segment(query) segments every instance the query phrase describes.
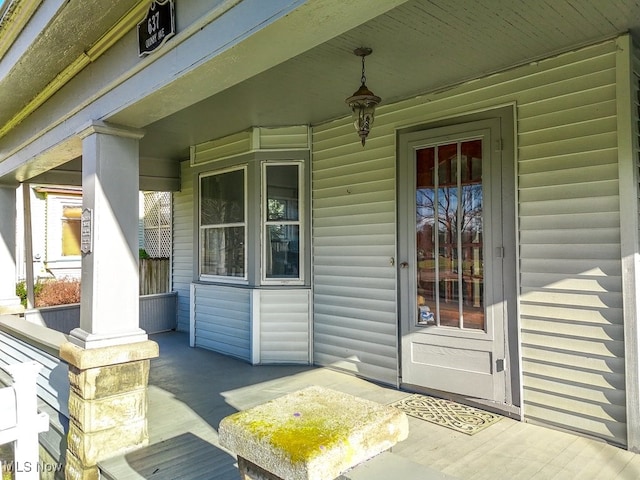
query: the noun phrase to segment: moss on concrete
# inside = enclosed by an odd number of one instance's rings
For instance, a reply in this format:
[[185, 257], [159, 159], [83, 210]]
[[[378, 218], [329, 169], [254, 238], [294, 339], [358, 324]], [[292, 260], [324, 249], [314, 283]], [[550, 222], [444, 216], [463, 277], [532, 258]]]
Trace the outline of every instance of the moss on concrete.
[[247, 410], [230, 415], [221, 421], [218, 432], [221, 445], [246, 460], [280, 478], [286, 478], [294, 480], [334, 478], [347, 469], [391, 447], [399, 440], [406, 438], [409, 429], [406, 415], [397, 409], [320, 387], [309, 387]]
[[350, 429], [343, 424], [338, 423], [334, 420], [317, 415], [313, 416], [295, 411], [287, 420], [265, 418], [260, 420], [252, 419], [245, 419], [246, 415], [241, 412], [233, 416], [232, 420], [243, 426], [253, 435], [267, 442], [278, 450], [285, 453], [292, 463], [306, 463], [329, 449], [343, 448], [345, 455], [349, 456], [353, 453], [349, 443]]

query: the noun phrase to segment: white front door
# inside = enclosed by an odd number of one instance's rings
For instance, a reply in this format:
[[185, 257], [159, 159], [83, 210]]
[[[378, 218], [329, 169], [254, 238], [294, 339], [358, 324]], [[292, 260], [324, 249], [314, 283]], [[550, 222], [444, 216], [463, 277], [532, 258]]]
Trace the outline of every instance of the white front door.
[[515, 282], [515, 278], [505, 278], [503, 266], [505, 247], [505, 215], [513, 215], [513, 206], [504, 208], [502, 150], [500, 117], [399, 135], [399, 223], [400, 233], [399, 258], [402, 382], [406, 388], [413, 386], [471, 397], [501, 404], [511, 404], [508, 321], [505, 282]]

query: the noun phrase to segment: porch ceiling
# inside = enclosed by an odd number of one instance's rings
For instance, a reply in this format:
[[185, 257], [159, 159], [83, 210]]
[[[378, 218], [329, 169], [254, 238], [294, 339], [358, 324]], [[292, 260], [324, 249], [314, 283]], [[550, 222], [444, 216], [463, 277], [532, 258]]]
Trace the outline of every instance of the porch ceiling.
[[[367, 85], [387, 103], [446, 88], [461, 82], [612, 37], [628, 31], [640, 39], [640, 0], [409, 0], [392, 9], [326, 41], [331, 35], [325, 27], [343, 19], [330, 5], [342, 5], [336, 0], [309, 0], [299, 9], [317, 15], [304, 20], [290, 42], [309, 36], [310, 41], [290, 51], [301, 53], [234, 86], [221, 90], [225, 72], [219, 72], [220, 78], [209, 80], [207, 70], [199, 67], [189, 72], [189, 82], [172, 90], [172, 100], [185, 96], [185, 85], [191, 98], [172, 110], [149, 106], [163, 105], [163, 92], [155, 92], [101, 119], [146, 129], [147, 135], [141, 140], [140, 153], [146, 157], [182, 160], [187, 159], [189, 146], [255, 126], [271, 126], [297, 124], [316, 124], [348, 115], [344, 99], [352, 94], [360, 84], [360, 60], [351, 53], [357, 46], [370, 46], [374, 52], [366, 61]], [[17, 56], [19, 41], [0, 60], [0, 128], [72, 59], [95, 42], [97, 38], [138, 2], [134, 0], [108, 0], [108, 7], [96, 0], [69, 3], [60, 0], [43, 4], [26, 27], [32, 37], [38, 30], [33, 22], [49, 20], [39, 35]], [[0, 180], [24, 179], [30, 175], [20, 173], [18, 164]], [[371, 9], [353, 17], [364, 19], [374, 16]], [[254, 62], [260, 54], [254, 50], [244, 62]], [[387, 9], [376, 3], [376, 12]], [[345, 25], [358, 24], [352, 17]], [[74, 30], [73, 41], [68, 34], [70, 28]], [[404, 0], [394, 0], [387, 5], [398, 4]], [[0, 158], [4, 151], [0, 138]], [[237, 57], [237, 66], [244, 58]]]
[[[70, 64], [81, 55], [87, 52], [96, 41], [137, 3], [136, 0], [84, 0], [80, 2], [51, 1], [40, 4], [40, 0], [5, 0], [0, 10], [0, 84], [0, 128], [27, 103]], [[23, 35], [18, 38], [20, 31]]]
[[[144, 127], [148, 132], [141, 143], [141, 153], [145, 156], [184, 159], [188, 157], [188, 146], [239, 131], [254, 125], [315, 124], [349, 114], [343, 101], [360, 85], [360, 60], [351, 53], [356, 46], [370, 46], [374, 53], [366, 59], [367, 84], [385, 103], [445, 88], [464, 81], [546, 57], [630, 31], [636, 36], [640, 33], [640, 0], [483, 0], [412, 0], [382, 15], [242, 83]], [[135, 106], [117, 115], [119, 121], [126, 123], [128, 114], [136, 115]]]

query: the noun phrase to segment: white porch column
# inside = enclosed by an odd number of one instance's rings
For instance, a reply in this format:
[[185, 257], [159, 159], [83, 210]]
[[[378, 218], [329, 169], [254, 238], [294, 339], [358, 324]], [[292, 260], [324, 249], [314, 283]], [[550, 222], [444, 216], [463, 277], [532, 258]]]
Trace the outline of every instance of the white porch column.
[[82, 281], [80, 327], [71, 331], [71, 342], [85, 349], [146, 341], [146, 332], [139, 327], [138, 233], [139, 157], [138, 148], [139, 140], [143, 135], [142, 131], [98, 123], [94, 123], [81, 133], [83, 152], [82, 168], [83, 198], [83, 212], [92, 212], [91, 229], [83, 219], [82, 247], [91, 250], [82, 256]]
[[23, 308], [20, 303], [20, 299], [16, 295], [16, 188], [12, 186], [0, 186], [0, 314], [9, 314], [22, 312]]
[[65, 472], [66, 478], [81, 480], [98, 480], [100, 475], [97, 463], [104, 459], [148, 444], [147, 411], [147, 388], [150, 359], [158, 356], [158, 344], [149, 340], [145, 331], [139, 328], [138, 235], [138, 204], [139, 172], [138, 143], [142, 135], [141, 131], [96, 122], [81, 133], [83, 152], [83, 213], [92, 212], [90, 223], [83, 215], [81, 246], [82, 254], [81, 326], [70, 333], [70, 341], [60, 346], [60, 357], [68, 362], [70, 386], [69, 407], [70, 417]]

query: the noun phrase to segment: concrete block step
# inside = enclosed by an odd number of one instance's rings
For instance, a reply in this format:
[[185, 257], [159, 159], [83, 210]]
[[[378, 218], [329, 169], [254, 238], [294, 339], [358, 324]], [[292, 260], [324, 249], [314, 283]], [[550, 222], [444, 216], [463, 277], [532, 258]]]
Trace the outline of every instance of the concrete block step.
[[387, 480], [391, 479], [414, 480], [458, 480], [457, 478], [443, 473], [390, 452], [384, 452], [361, 464], [355, 467], [351, 470], [341, 475], [337, 480]]

